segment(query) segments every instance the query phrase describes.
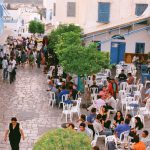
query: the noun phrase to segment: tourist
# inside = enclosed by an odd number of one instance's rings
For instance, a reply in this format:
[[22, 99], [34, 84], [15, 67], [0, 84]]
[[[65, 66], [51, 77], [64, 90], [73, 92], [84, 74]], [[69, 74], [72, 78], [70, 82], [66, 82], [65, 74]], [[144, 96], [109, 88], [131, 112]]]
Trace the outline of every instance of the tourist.
[[69, 123], [67, 127], [67, 128], [75, 130], [73, 129], [75, 129], [75, 125], [73, 123]]
[[86, 126], [86, 124], [85, 123], [81, 123], [79, 126], [78, 132], [83, 132], [87, 133]]
[[10, 81], [10, 85], [16, 78], [16, 69], [15, 71], [16, 67], [16, 61], [12, 58], [14, 57], [11, 57], [9, 62], [8, 69]]
[[109, 127], [111, 123], [111, 121], [109, 119], [109, 112], [107, 108], [107, 106], [102, 106], [99, 113], [101, 115], [102, 123], [103, 123], [105, 128], [109, 128]]
[[127, 83], [130, 85], [134, 84], [134, 78], [131, 73], [128, 73], [127, 76], [128, 76]]
[[114, 93], [112, 81], [110, 77], [107, 77], [107, 81], [108, 83], [107, 87], [107, 91], [113, 95]]
[[115, 134], [119, 139], [121, 134], [122, 133], [126, 131], [129, 131], [130, 133], [130, 128], [129, 124], [130, 122], [127, 118], [124, 123], [125, 124], [120, 124], [114, 129], [115, 133]]
[[37, 63], [37, 67], [40, 68], [41, 60], [42, 59], [41, 56], [41, 52], [39, 50], [37, 53], [37, 61], [36, 61]]
[[113, 88], [113, 97], [116, 99], [118, 95], [118, 84], [115, 79], [111, 79], [112, 84]]
[[86, 123], [86, 115], [83, 114], [82, 113], [77, 121], [78, 125], [80, 125], [82, 123]]
[[146, 145], [147, 147], [148, 145], [149, 140], [150, 142], [149, 132], [146, 130], [144, 130], [141, 135], [141, 141], [145, 143]]
[[102, 90], [99, 92], [99, 94], [104, 101], [107, 97], [108, 92], [106, 86], [103, 86]]
[[141, 117], [135, 117], [135, 124], [133, 128], [132, 128], [130, 132], [130, 136], [134, 137], [135, 135], [140, 133], [143, 128], [144, 127], [142, 122], [140, 118]]
[[6, 80], [8, 76], [8, 70], [7, 72], [8, 66], [8, 61], [5, 55], [2, 62], [3, 74], [3, 80]]
[[102, 133], [103, 129], [103, 127], [100, 121], [101, 117], [101, 116], [102, 115], [98, 114], [95, 119], [93, 123], [94, 131], [100, 133]]
[[124, 70], [122, 70], [118, 77], [119, 83], [124, 82], [127, 80], [127, 76], [125, 75]]
[[89, 111], [91, 111], [92, 108], [97, 108], [95, 109], [99, 110], [101, 106], [105, 106], [106, 104], [106, 102], [102, 99], [100, 95], [97, 95], [97, 100], [93, 100], [93, 104], [89, 107], [86, 109]]
[[69, 90], [66, 89], [66, 86], [61, 86], [60, 89], [60, 93], [59, 91], [58, 96], [57, 103], [58, 103], [62, 100], [62, 96], [68, 94], [69, 94]]
[[9, 125], [9, 129], [6, 130], [4, 140], [7, 141], [7, 137], [9, 133], [9, 139], [12, 150], [19, 150], [19, 144], [21, 139], [21, 135], [23, 140], [25, 139], [25, 137], [23, 131], [21, 128], [19, 123], [18, 123], [16, 118], [14, 116], [11, 120], [11, 123]]
[[24, 67], [25, 63], [27, 59], [27, 57], [25, 51], [22, 51], [21, 56], [21, 62], [23, 69]]
[[111, 110], [115, 108], [116, 104], [116, 101], [112, 95], [112, 93], [108, 93], [108, 96], [106, 100], [105, 100], [107, 108], [107, 109], [111, 109]]
[[140, 141], [140, 139], [138, 135], [134, 136], [134, 142], [136, 142], [131, 145], [131, 150], [146, 150], [146, 146], [144, 142]]
[[96, 117], [96, 108], [92, 108], [91, 111], [90, 115], [87, 116], [87, 122], [88, 128], [90, 128], [93, 132], [94, 133], [93, 123]]
[[33, 70], [34, 60], [34, 56], [32, 50], [29, 55], [29, 63]]
[[117, 126], [119, 124], [123, 124], [124, 122], [124, 120], [123, 115], [121, 111], [117, 111], [115, 116], [114, 119], [114, 125]]

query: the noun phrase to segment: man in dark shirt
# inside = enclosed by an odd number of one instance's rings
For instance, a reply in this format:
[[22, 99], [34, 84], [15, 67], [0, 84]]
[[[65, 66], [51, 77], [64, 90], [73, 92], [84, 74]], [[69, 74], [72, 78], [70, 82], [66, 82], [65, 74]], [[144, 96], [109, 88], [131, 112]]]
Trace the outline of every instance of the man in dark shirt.
[[124, 72], [124, 70], [122, 70], [118, 77], [119, 82], [125, 82], [127, 78], [127, 77]]

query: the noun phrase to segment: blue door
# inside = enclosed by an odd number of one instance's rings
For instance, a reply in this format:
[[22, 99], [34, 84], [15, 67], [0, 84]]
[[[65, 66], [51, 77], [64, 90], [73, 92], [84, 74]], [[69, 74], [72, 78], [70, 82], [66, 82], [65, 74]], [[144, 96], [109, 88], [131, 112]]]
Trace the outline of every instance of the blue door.
[[125, 42], [112, 42], [111, 45], [110, 61], [111, 64], [117, 64], [121, 61], [124, 61], [125, 48], [126, 46]]

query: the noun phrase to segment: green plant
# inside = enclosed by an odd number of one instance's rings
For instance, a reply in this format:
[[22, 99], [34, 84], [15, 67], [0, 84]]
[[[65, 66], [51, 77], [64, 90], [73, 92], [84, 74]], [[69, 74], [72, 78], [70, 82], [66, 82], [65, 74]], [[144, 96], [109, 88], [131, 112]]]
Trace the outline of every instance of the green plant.
[[30, 33], [34, 33], [33, 34], [37, 33], [41, 34], [45, 32], [45, 29], [44, 24], [36, 20], [31, 20], [33, 21], [30, 21], [29, 25], [29, 29], [28, 29]]
[[34, 146], [33, 150], [91, 150], [91, 146], [89, 137], [85, 134], [83, 133], [79, 133], [75, 131], [68, 129], [57, 129], [50, 131], [43, 135], [37, 142]]

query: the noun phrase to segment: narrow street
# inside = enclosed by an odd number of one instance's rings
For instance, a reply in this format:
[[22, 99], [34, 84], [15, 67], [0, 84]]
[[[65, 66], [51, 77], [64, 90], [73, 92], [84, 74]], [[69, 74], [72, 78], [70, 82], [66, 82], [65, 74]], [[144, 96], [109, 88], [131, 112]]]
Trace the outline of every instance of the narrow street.
[[5, 143], [3, 139], [4, 137], [4, 132], [8, 127], [11, 117], [16, 116], [22, 127], [24, 131], [26, 137], [25, 141], [21, 141], [20, 149], [23, 150], [32, 150], [33, 145], [36, 140], [38, 139], [41, 134], [50, 129], [52, 129], [56, 127], [59, 127], [61, 123], [60, 117], [61, 111], [61, 109], [56, 108], [52, 108], [48, 106], [48, 94], [46, 90], [47, 89], [46, 80], [46, 76], [43, 74], [42, 69], [38, 70], [37, 68], [32, 69], [27, 66], [24, 69], [20, 67], [18, 67], [17, 72], [17, 78], [16, 82], [11, 84], [11, 85], [7, 82], [3, 82], [1, 76], [0, 79], [0, 150], [10, 150], [9, 142]]

